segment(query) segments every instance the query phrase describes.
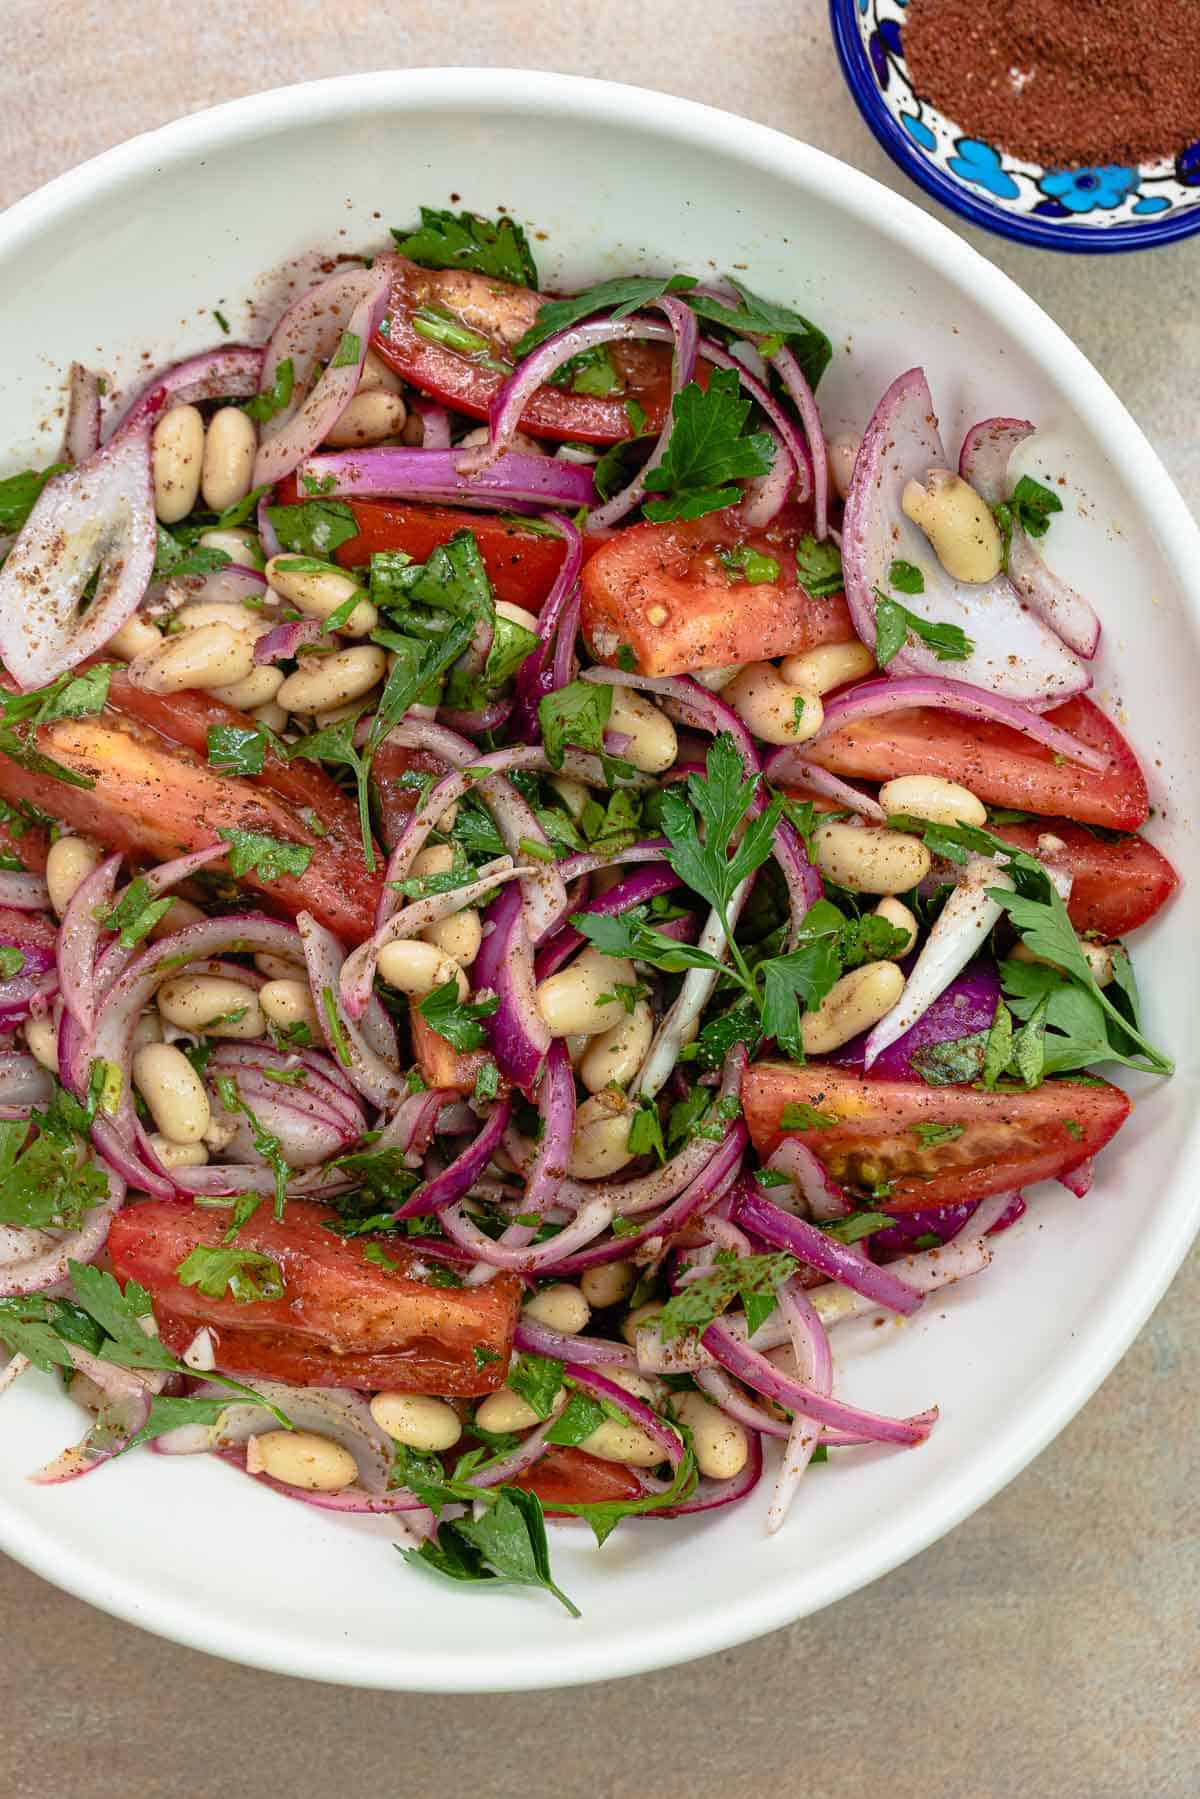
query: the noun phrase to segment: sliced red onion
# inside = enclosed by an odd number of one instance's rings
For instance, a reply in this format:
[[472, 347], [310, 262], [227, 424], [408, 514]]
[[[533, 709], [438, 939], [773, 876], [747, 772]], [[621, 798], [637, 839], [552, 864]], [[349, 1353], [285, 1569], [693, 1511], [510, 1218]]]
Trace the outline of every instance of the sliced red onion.
[[696, 315], [679, 299], [665, 295], [652, 302], [666, 314], [674, 345], [666, 421], [646, 461], [623, 489], [588, 514], [588, 533], [605, 531], [624, 519], [643, 500], [646, 490], [646, 477], [664, 460], [674, 427], [674, 403], [681, 390], [691, 382], [695, 372], [699, 331]]
[[0, 1107], [7, 1109], [23, 1109], [48, 1103], [53, 1093], [53, 1081], [47, 1070], [30, 1055], [17, 1051], [0, 1051]]
[[474, 1141], [441, 1173], [417, 1188], [409, 1200], [393, 1213], [397, 1220], [432, 1213], [439, 1213], [461, 1200], [484, 1170], [499, 1147], [511, 1116], [512, 1099], [508, 1097], [496, 1102]]
[[810, 761], [799, 749], [788, 746], [777, 750], [768, 757], [763, 770], [765, 778], [774, 785], [799, 785], [836, 802], [839, 808], [851, 811], [875, 823], [882, 823], [886, 815], [876, 799]]
[[1086, 744], [1021, 704], [959, 681], [932, 675], [918, 675], [886, 680], [871, 680], [854, 687], [826, 703], [823, 726], [809, 741], [809, 750], [834, 731], [861, 718], [882, 716], [892, 711], [918, 707], [931, 708], [1003, 724], [1068, 759], [1099, 773], [1107, 770], [1110, 761], [1104, 752]]
[[574, 609], [583, 557], [582, 536], [573, 521], [548, 512], [541, 521], [552, 525], [564, 536], [566, 547], [563, 561], [538, 616], [538, 646], [521, 664], [515, 679], [516, 700], [512, 721], [512, 731], [526, 742], [540, 742], [539, 703], [550, 692], [566, 684], [556, 652], [561, 643], [568, 657], [573, 653], [577, 628], [577, 614]]
[[724, 1370], [713, 1364], [695, 1369], [694, 1377], [699, 1390], [725, 1414], [749, 1431], [783, 1439], [789, 1436], [791, 1428], [788, 1423], [774, 1416], [749, 1398]]
[[804, 434], [783, 407], [779, 405], [765, 383], [736, 356], [712, 339], [705, 336], [700, 343], [700, 354], [704, 360], [722, 368], [736, 372], [744, 390], [751, 397], [782, 439], [795, 473], [797, 500], [803, 503], [814, 493], [814, 476], [813, 454]]
[[[889, 592], [889, 569], [897, 556], [915, 564], [924, 575], [924, 591], [904, 594], [904, 605], [926, 621], [961, 627], [975, 646], [968, 657], [953, 664], [960, 683], [1012, 701], [1056, 705], [1091, 685], [1088, 671], [1043, 622], [1024, 606], [1007, 576], [980, 584], [959, 583], [946, 573], [921, 531], [902, 513], [901, 496], [908, 480], [924, 481], [931, 469], [946, 467], [946, 454], [936, 427], [932, 398], [922, 369], [914, 368], [901, 375], [886, 392], [867, 428], [856, 461], [845, 509], [842, 552], [846, 599], [857, 631], [868, 647], [874, 649], [876, 589]], [[937, 675], [945, 666], [925, 644], [909, 638], [891, 666], [897, 670]]]
[[28, 1477], [36, 1484], [58, 1484], [80, 1477], [123, 1452], [148, 1419], [154, 1382], [141, 1374], [100, 1359], [72, 1343], [65, 1344], [77, 1377], [82, 1376], [101, 1403], [95, 1423], [80, 1442]]
[[157, 532], [150, 461], [150, 420], [119, 434], [90, 458], [46, 482], [0, 571], [0, 659], [22, 690], [39, 689], [100, 650], [139, 607], [153, 570]]
[[617, 1367], [633, 1371], [637, 1369], [636, 1353], [628, 1345], [609, 1340], [581, 1335], [575, 1336], [553, 1331], [523, 1313], [518, 1322], [514, 1337], [515, 1346], [535, 1354], [591, 1367]]
[[69, 372], [68, 402], [64, 433], [64, 458], [76, 464], [86, 461], [98, 450], [101, 440], [101, 401], [99, 375], [77, 362], [73, 362]]
[[730, 1372], [747, 1385], [793, 1412], [799, 1411], [835, 1429], [847, 1431], [864, 1440], [915, 1446], [926, 1439], [938, 1415], [936, 1407], [903, 1420], [885, 1417], [842, 1403], [782, 1374], [770, 1361], [741, 1341], [724, 1320], [717, 1320], [703, 1331], [700, 1343]]
[[814, 534], [821, 541], [828, 535], [828, 502], [829, 482], [827, 448], [821, 417], [812, 389], [792, 351], [785, 346], [774, 352], [770, 358], [781, 378], [789, 397], [795, 405], [804, 426], [811, 462], [811, 473], [814, 510]]
[[[337, 938], [310, 915], [302, 912], [297, 918], [304, 959], [324, 1039], [334, 1058], [349, 1057], [342, 1065], [356, 1089], [381, 1110], [392, 1111], [408, 1091], [398, 1066], [398, 1049], [394, 1049], [395, 1058], [381, 1053], [368, 1039], [363, 1024], [376, 1008], [382, 1013], [378, 1000], [373, 999], [362, 1022], [350, 1018], [339, 1002], [341, 972], [346, 956]], [[336, 1024], [329, 1019], [330, 1008], [335, 1012]], [[385, 1016], [382, 1024], [391, 1030]]]
[[288, 621], [274, 627], [256, 640], [254, 647], [254, 659], [257, 664], [272, 664], [295, 657], [301, 645], [317, 642], [323, 634], [324, 627], [320, 621], [309, 618]]
[[789, 1214], [769, 1200], [753, 1182], [743, 1182], [734, 1211], [734, 1222], [779, 1248], [785, 1249], [805, 1263], [890, 1311], [909, 1316], [920, 1308], [925, 1297], [891, 1272], [854, 1253], [853, 1249], [799, 1218]]
[[470, 712], [443, 706], [439, 708], [439, 716], [449, 728], [466, 735], [476, 737], [498, 729], [507, 723], [514, 709], [515, 701], [513, 695], [499, 695], [486, 704]]
[[795, 466], [778, 433], [768, 426], [766, 430], [774, 445], [770, 472], [747, 483], [745, 497], [736, 510], [743, 526], [750, 530], [762, 529], [774, 520], [791, 499], [796, 483]]
[[539, 1093], [541, 1137], [529, 1178], [523, 1210], [541, 1216], [553, 1206], [566, 1173], [574, 1135], [576, 1111], [575, 1077], [565, 1043], [562, 1039], [554, 1039], [547, 1053]]
[[94, 1025], [96, 1006], [95, 962], [101, 929], [100, 920], [111, 912], [122, 856], [118, 853], [107, 858], [76, 889], [63, 915], [58, 937], [57, 958], [59, 981], [65, 1006], [72, 1012], [84, 1032], [90, 1032]]
[[[1096, 655], [1101, 633], [1101, 622], [1089, 601], [1047, 567], [1038, 548], [1017, 520], [1013, 520], [1006, 572], [1020, 596], [1074, 652], [1089, 659]], [[968, 430], [960, 452], [959, 472], [993, 508], [1010, 498], [1009, 463], [1014, 450], [1037, 430], [1029, 421], [1005, 418], [989, 418]]]
[[1059, 1183], [1076, 1197], [1083, 1198], [1090, 1192], [1094, 1177], [1094, 1158], [1089, 1158], [1076, 1167], [1059, 1176]]
[[[827, 1397], [832, 1393], [833, 1367], [827, 1338], [819, 1318], [799, 1282], [793, 1279], [783, 1284], [779, 1291], [779, 1307], [790, 1334], [793, 1353], [800, 1378], [820, 1394]], [[790, 1429], [767, 1519], [767, 1531], [771, 1535], [781, 1527], [821, 1436], [821, 1426], [805, 1414], [797, 1414]]]
[[472, 1261], [523, 1274], [542, 1273], [558, 1257], [591, 1243], [607, 1229], [616, 1209], [609, 1198], [601, 1196], [584, 1202], [571, 1223], [558, 1235], [539, 1244], [509, 1248], [490, 1238], [458, 1204], [448, 1207], [441, 1215], [442, 1228], [452, 1241], [470, 1253]]
[[19, 950], [24, 960], [18, 972], [0, 982], [0, 1031], [9, 1031], [26, 1020], [32, 1010], [44, 1010], [58, 991], [59, 979], [56, 967], [56, 935], [50, 920], [43, 915], [29, 910], [11, 910], [0, 907], [0, 944]]
[[20, 1353], [13, 1353], [0, 1371], [0, 1394], [2, 1394], [27, 1372], [32, 1365], [28, 1358]]
[[826, 1221], [847, 1215], [854, 1209], [814, 1152], [798, 1138], [785, 1137], [768, 1160], [767, 1167], [774, 1171], [785, 1173], [793, 1182], [810, 1215], [819, 1221]]
[[125, 432], [148, 421], [152, 422], [168, 405], [194, 404], [213, 399], [250, 397], [258, 391], [264, 353], [262, 349], [243, 346], [222, 346], [198, 354], [170, 367], [162, 374], [153, 378], [141, 395], [119, 419], [109, 441], [113, 442]]
[[568, 884], [580, 877], [614, 866], [623, 866], [627, 864], [660, 863], [665, 861], [668, 844], [667, 838], [654, 838], [630, 845], [615, 853], [597, 854], [582, 852], [564, 859], [559, 865], [559, 872]]
[[525, 1093], [531, 1092], [552, 1038], [538, 1004], [531, 949], [518, 889], [510, 886], [495, 900], [484, 917], [493, 930], [486, 942], [493, 971], [489, 984], [499, 999], [498, 1009], [487, 1022], [489, 1041], [501, 1071]]
[[[379, 257], [371, 269], [337, 273], [301, 298], [285, 315], [272, 338], [263, 363], [262, 383], [269, 387], [281, 357], [292, 356], [296, 392], [305, 395], [298, 405], [278, 413], [264, 425], [252, 479], [255, 486], [278, 483], [324, 441], [354, 396], [369, 347], [387, 307], [393, 274], [389, 257]], [[318, 361], [326, 364], [310, 391], [306, 391]], [[350, 308], [345, 325], [342, 315]]]
[[[693, 1026], [708, 1005], [719, 978], [717, 971], [704, 968], [691, 968], [685, 974], [678, 996], [662, 1019], [641, 1068], [630, 1087], [633, 1096], [654, 1098], [665, 1085], [678, 1061], [680, 1051]], [[699, 950], [723, 961], [729, 950], [724, 922], [714, 907], [709, 915], [696, 943]], [[753, 883], [752, 875], [734, 890], [727, 909], [729, 932], [734, 930]]]
[[110, 1172], [107, 1176], [108, 1192], [105, 1198], [86, 1212], [80, 1225], [72, 1231], [39, 1230], [0, 1225], [0, 1297], [12, 1297], [45, 1290], [66, 1277], [69, 1262], [91, 1262], [101, 1251], [106, 1241], [111, 1221], [124, 1202], [126, 1186], [120, 1177]]
[[414, 413], [420, 418], [422, 425], [422, 438], [421, 447], [425, 449], [449, 449], [451, 445], [451, 423], [449, 413], [445, 407], [418, 393], [413, 395], [408, 403], [410, 413]]
[[[914, 1053], [926, 1046], [946, 1042], [989, 1029], [1000, 994], [999, 977], [994, 962], [980, 958], [969, 965], [926, 1010], [918, 1023], [874, 1059], [873, 1075], [888, 1080], [920, 1079], [920, 1072], [913, 1062]], [[862, 1035], [833, 1056], [840, 1066], [862, 1067], [866, 1040]]]
[[[366, 1118], [361, 1112], [352, 1124], [305, 1081], [291, 1086], [268, 1078], [271, 1072], [290, 1074], [287, 1057], [263, 1049], [259, 1068], [233, 1067], [227, 1063], [217, 1064], [219, 1074], [232, 1080], [240, 1097], [253, 1111], [262, 1128], [278, 1139], [281, 1153], [289, 1167], [298, 1170], [314, 1168], [353, 1147], [366, 1129]], [[236, 1131], [225, 1150], [231, 1160], [253, 1164], [261, 1160], [254, 1146], [253, 1127], [245, 1116], [237, 1113], [232, 1120]], [[221, 1117], [221, 1104], [214, 1076], [209, 1088], [214, 1114]]]
[[683, 1458], [684, 1445], [680, 1433], [642, 1400], [588, 1365], [568, 1361], [564, 1374], [578, 1389], [622, 1411], [630, 1423], [663, 1449], [663, 1458], [675, 1471]]
[[477, 476], [469, 476], [462, 465], [472, 452], [463, 449], [433, 450], [390, 447], [330, 453], [310, 457], [301, 468], [301, 483], [316, 482], [315, 490], [326, 496], [404, 498], [503, 510], [555, 506], [570, 510], [591, 506], [595, 500], [594, 478], [591, 468], [521, 451], [509, 451]]
[[[678, 889], [683, 884], [681, 878], [663, 861], [647, 865], [578, 909], [580, 913], [589, 915], [619, 916], [659, 895]], [[584, 935], [572, 925], [566, 923], [539, 951], [536, 966], [536, 977], [539, 982], [557, 970], [585, 941]], [[617, 857], [595, 859], [600, 866], [610, 865], [614, 861], [624, 861], [629, 852], [621, 851]], [[665, 853], [656, 846], [644, 846], [657, 858]], [[579, 861], [592, 860], [588, 858], [575, 858]]]
[[0, 907], [23, 911], [47, 911], [50, 905], [48, 886], [43, 875], [16, 871], [0, 871]]

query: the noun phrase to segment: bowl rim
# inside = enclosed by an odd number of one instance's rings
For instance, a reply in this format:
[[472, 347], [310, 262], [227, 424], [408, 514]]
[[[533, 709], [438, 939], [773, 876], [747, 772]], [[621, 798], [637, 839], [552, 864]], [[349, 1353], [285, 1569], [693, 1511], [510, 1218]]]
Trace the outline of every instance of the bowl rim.
[[881, 147], [904, 173], [935, 199], [970, 222], [1019, 243], [1075, 254], [1121, 254], [1182, 240], [1200, 231], [1200, 203], [1166, 216], [1149, 217], [1142, 223], [1127, 223], [1106, 228], [1091, 228], [1009, 212], [986, 198], [976, 197], [915, 149], [882, 100], [858, 30], [859, 0], [829, 0], [830, 23], [841, 72], [861, 115]]
[[[0, 215], [0, 259], [15, 255], [46, 225], [131, 176], [209, 150], [312, 122], [360, 117], [416, 105], [430, 112], [474, 109], [586, 117], [597, 123], [654, 131], [723, 155], [836, 203], [961, 286], [1009, 334], [1018, 334], [1069, 389], [1072, 407], [1098, 436], [1123, 444], [1123, 473], [1131, 498], [1152, 517], [1165, 558], [1200, 613], [1200, 590], [1184, 571], [1200, 568], [1200, 529], [1140, 428], [1079, 348], [1014, 281], [940, 221], [871, 177], [772, 128], [696, 102], [624, 84], [544, 71], [424, 68], [333, 77], [241, 97], [138, 136], [53, 179]], [[880, 1577], [943, 1536], [1017, 1475], [1069, 1422], [1119, 1360], [1165, 1291], [1200, 1227], [1200, 1182], [1186, 1179], [1200, 1140], [1200, 1118], [1194, 1121], [1155, 1226], [1136, 1239], [1102, 1316], [1104, 1327], [1065, 1345], [1061, 1360], [1019, 1418], [997, 1431], [990, 1450], [946, 1480], [938, 1502], [916, 1518], [899, 1516], [882, 1524], [867, 1560], [856, 1554], [829, 1568], [813, 1593], [800, 1600], [785, 1577], [767, 1593], [741, 1596], [713, 1611], [702, 1634], [689, 1621], [660, 1620], [653, 1632], [558, 1649], [553, 1659], [514, 1656], [499, 1679], [494, 1661], [465, 1643], [450, 1680], [443, 1665], [423, 1661], [419, 1644], [390, 1646], [385, 1656], [345, 1641], [315, 1649], [278, 1631], [147, 1590], [137, 1577], [62, 1550], [50, 1528], [0, 1509], [0, 1545], [32, 1571], [100, 1609], [192, 1648], [272, 1671], [345, 1684], [405, 1691], [468, 1692], [536, 1690], [649, 1672], [741, 1644], [811, 1613]]]

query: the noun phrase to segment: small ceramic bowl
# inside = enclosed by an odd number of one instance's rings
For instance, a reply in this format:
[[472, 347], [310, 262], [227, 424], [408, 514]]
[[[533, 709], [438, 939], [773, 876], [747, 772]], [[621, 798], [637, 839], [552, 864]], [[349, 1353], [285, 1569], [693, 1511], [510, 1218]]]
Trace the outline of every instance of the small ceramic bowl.
[[904, 58], [904, 24], [908, 0], [829, 0], [836, 49], [847, 84], [869, 128], [895, 163], [937, 200], [971, 222], [1018, 241], [1060, 251], [1108, 253], [1150, 248], [1200, 231], [1200, 141], [1187, 145], [1175, 159], [1132, 166], [1101, 165], [1064, 170], [1022, 161], [968, 134], [916, 93]]

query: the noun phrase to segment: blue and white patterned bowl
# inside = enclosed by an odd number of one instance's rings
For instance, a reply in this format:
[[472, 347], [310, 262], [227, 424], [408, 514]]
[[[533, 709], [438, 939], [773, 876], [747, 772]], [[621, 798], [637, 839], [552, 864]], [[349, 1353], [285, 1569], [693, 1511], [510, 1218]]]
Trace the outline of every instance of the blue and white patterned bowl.
[[907, 0], [829, 0], [834, 39], [845, 78], [868, 126], [896, 164], [935, 198], [970, 221], [1022, 242], [1062, 251], [1102, 253], [1148, 248], [1200, 231], [1200, 140], [1186, 147], [1172, 162], [1057, 170], [1018, 160], [986, 143], [968, 136], [915, 92], [904, 60], [903, 33]]

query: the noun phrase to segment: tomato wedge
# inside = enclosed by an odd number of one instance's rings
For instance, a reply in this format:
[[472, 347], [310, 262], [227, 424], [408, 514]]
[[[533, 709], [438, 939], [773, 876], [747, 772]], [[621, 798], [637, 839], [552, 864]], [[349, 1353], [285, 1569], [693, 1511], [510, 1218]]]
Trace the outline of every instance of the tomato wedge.
[[1168, 860], [1151, 844], [1137, 835], [1113, 841], [1100, 840], [1084, 827], [1064, 820], [1050, 819], [1040, 822], [997, 825], [995, 834], [1018, 847], [1036, 852], [1038, 837], [1047, 831], [1060, 839], [1065, 849], [1055, 852], [1055, 863], [1066, 865], [1073, 877], [1067, 910], [1077, 931], [1115, 940], [1147, 922], [1175, 892], [1180, 879]]
[[[1130, 1112], [1130, 1099], [1114, 1085], [1055, 1080], [1029, 1092], [983, 1092], [967, 1086], [931, 1087], [920, 1081], [874, 1081], [825, 1064], [796, 1065], [767, 1062], [751, 1065], [742, 1080], [742, 1103], [747, 1124], [758, 1155], [767, 1157], [785, 1136], [795, 1136], [815, 1153], [835, 1179], [893, 1213], [977, 1199], [1065, 1174], [1096, 1154], [1113, 1136]], [[807, 1131], [785, 1130], [781, 1121], [788, 1104], [810, 1106], [833, 1122]], [[923, 1146], [915, 1128], [925, 1124], [960, 1127], [958, 1136], [932, 1146]], [[891, 1189], [880, 1198], [883, 1182]]]
[[1077, 697], [1045, 713], [1045, 718], [1110, 756], [1110, 766], [1102, 774], [1058, 758], [1050, 750], [1004, 725], [972, 720], [926, 708], [907, 709], [845, 725], [804, 746], [807, 758], [840, 776], [883, 782], [900, 775], [933, 773], [961, 783], [987, 803], [1127, 831], [1135, 830], [1148, 817], [1149, 803], [1145, 779], [1133, 751], [1114, 723], [1087, 698]]
[[262, 775], [252, 779], [216, 772], [207, 762], [207, 730], [213, 724], [254, 726], [254, 720], [200, 692], [154, 695], [134, 686], [122, 669], [112, 675], [109, 706], [96, 717], [58, 720], [37, 731], [37, 748], [96, 784], [87, 789], [49, 780], [0, 755], [0, 797], [52, 808], [61, 821], [98, 839], [108, 849], [160, 861], [219, 842], [218, 829], [252, 830], [311, 848], [312, 857], [302, 877], [284, 876], [266, 883], [251, 872], [242, 879], [271, 902], [293, 913], [305, 908], [346, 941], [357, 942], [370, 935], [382, 872], [366, 870], [355, 808], [322, 770], [311, 764], [283, 764], [270, 757]]
[[488, 1052], [482, 1049], [464, 1052], [456, 1050], [448, 1040], [433, 1030], [420, 1013], [414, 1001], [409, 1009], [412, 1051], [419, 1070], [428, 1087], [453, 1090], [467, 1096], [473, 1093], [478, 1072], [490, 1059]]
[[[582, 626], [585, 639], [598, 659], [615, 666], [622, 646], [628, 646], [639, 673], [664, 676], [773, 658], [827, 643], [851, 641], [856, 637], [843, 594], [814, 598], [798, 582], [795, 554], [800, 528], [796, 519], [778, 520], [762, 530], [740, 531], [727, 511], [690, 521], [665, 524], [643, 523], [619, 532], [587, 559], [582, 576]], [[754, 584], [729, 577], [717, 554], [745, 546], [777, 561], [779, 580]]]
[[352, 500], [350, 504], [358, 525], [359, 535], [344, 542], [335, 554], [342, 567], [353, 568], [367, 564], [376, 552], [404, 550], [417, 562], [426, 562], [433, 549], [461, 530], [473, 532], [497, 599], [518, 605], [536, 615], [547, 596], [564, 558], [563, 538], [532, 531], [504, 517], [444, 507]]
[[[466, 270], [426, 270], [395, 256], [393, 284], [385, 329], [374, 338], [371, 348], [396, 371], [426, 393], [471, 416], [483, 419], [512, 368], [512, 349], [534, 322], [545, 295]], [[627, 403], [634, 400], [645, 415], [645, 431], [658, 432], [666, 418], [669, 397], [671, 353], [667, 346], [617, 342], [608, 347], [620, 384], [613, 394], [592, 396], [544, 385], [534, 394], [520, 421], [524, 431], [557, 439], [609, 444], [633, 435]], [[477, 353], [465, 354], [422, 335], [420, 325], [436, 330], [439, 318], [461, 326], [484, 341]]]
[[285, 1292], [280, 1300], [237, 1303], [228, 1295], [217, 1300], [179, 1282], [176, 1270], [193, 1248], [218, 1246], [229, 1221], [223, 1213], [150, 1200], [124, 1209], [111, 1225], [107, 1248], [120, 1281], [136, 1280], [148, 1290], [162, 1339], [179, 1354], [203, 1325], [214, 1334], [216, 1366], [221, 1372], [299, 1384], [461, 1395], [485, 1394], [501, 1385], [508, 1365], [520, 1296], [520, 1282], [508, 1274], [476, 1288], [436, 1286], [414, 1273], [418, 1258], [400, 1239], [385, 1246], [394, 1269], [365, 1260], [363, 1239], [341, 1239], [323, 1226], [338, 1217], [332, 1208], [289, 1200], [284, 1221], [275, 1221], [266, 1202], [238, 1234], [237, 1248], [269, 1255], [282, 1272]]
[[601, 1460], [576, 1447], [551, 1446], [537, 1462], [513, 1478], [513, 1484], [536, 1493], [547, 1512], [563, 1505], [591, 1504], [639, 1498], [644, 1490], [636, 1475], [624, 1465]]

